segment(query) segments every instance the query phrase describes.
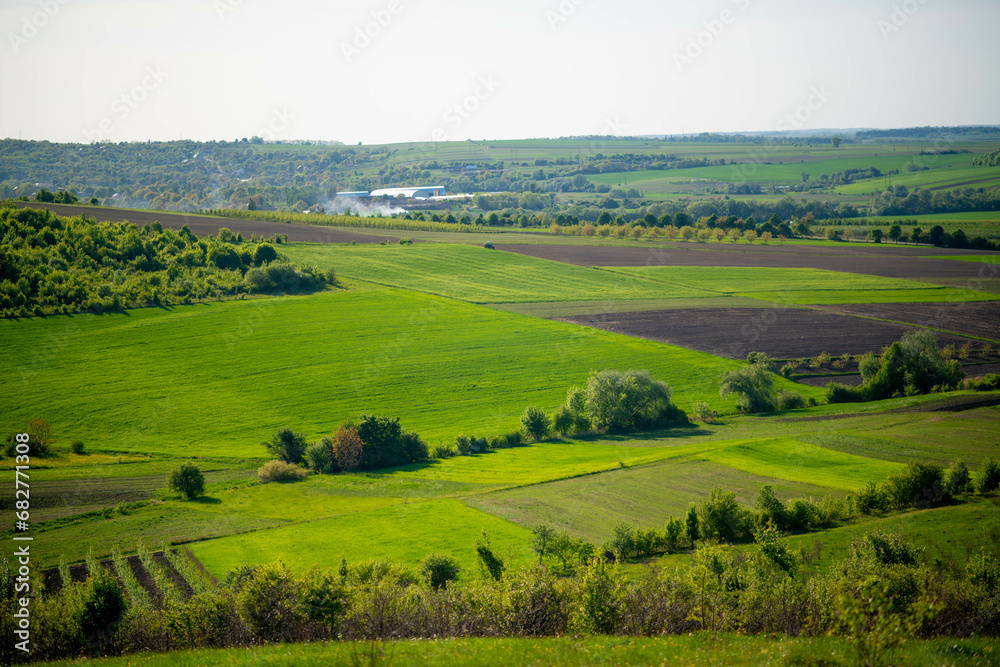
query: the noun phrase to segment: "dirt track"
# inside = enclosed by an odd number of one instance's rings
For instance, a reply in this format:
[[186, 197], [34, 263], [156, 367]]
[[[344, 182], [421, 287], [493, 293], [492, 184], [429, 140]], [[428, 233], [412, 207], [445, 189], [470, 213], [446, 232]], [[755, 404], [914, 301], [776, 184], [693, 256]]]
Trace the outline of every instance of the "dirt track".
[[629, 247], [546, 245], [501, 245], [497, 249], [583, 266], [706, 266], [731, 267], [809, 268], [933, 282], [934, 278], [969, 280], [969, 288], [976, 289], [975, 280], [1000, 276], [1000, 255], [996, 255], [997, 264], [927, 258], [923, 255], [963, 254], [963, 251], [925, 247], [861, 246], [807, 246], [777, 245], [741, 246], [722, 244], [693, 244], [681, 246], [639, 248]]
[[[824, 351], [835, 356], [876, 352], [900, 338], [903, 333], [914, 328], [905, 325], [809, 309], [767, 308], [675, 310], [612, 314], [595, 317], [563, 318], [567, 321], [624, 334], [668, 343], [733, 359], [744, 359], [749, 351], [760, 351], [779, 359], [813, 357]], [[971, 339], [945, 334], [936, 334], [940, 345], [954, 344], [960, 346]], [[973, 346], [977, 348], [981, 345], [974, 341]]]
[[216, 235], [221, 227], [226, 227], [235, 232], [241, 232], [247, 239], [253, 234], [270, 237], [276, 234], [288, 235], [289, 242], [350, 243], [379, 243], [383, 241], [398, 242], [399, 236], [347, 232], [333, 228], [261, 221], [245, 220], [218, 217], [196, 216], [180, 213], [157, 211], [135, 211], [101, 207], [42, 204], [31, 202], [14, 202], [17, 207], [43, 208], [64, 216], [78, 216], [82, 214], [101, 222], [130, 222], [139, 226], [158, 221], [166, 228], [178, 230], [185, 224], [197, 235]]

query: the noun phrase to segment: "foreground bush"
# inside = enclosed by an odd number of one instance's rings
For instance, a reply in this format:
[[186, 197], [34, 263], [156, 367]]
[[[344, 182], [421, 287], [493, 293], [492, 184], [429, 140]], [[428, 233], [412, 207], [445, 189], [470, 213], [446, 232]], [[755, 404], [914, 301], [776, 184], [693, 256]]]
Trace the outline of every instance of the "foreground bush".
[[289, 481], [297, 481], [309, 475], [307, 471], [297, 466], [283, 461], [274, 460], [266, 463], [258, 470], [258, 479], [262, 483]]

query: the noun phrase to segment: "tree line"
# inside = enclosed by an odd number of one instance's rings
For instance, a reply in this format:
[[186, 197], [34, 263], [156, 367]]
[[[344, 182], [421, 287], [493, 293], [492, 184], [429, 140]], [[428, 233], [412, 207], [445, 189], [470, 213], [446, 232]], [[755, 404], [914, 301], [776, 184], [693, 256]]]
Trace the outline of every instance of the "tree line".
[[0, 203], [0, 316], [13, 317], [102, 311], [187, 303], [197, 300], [228, 297], [243, 294], [311, 292], [336, 279], [333, 271], [321, 273], [308, 266], [299, 268], [280, 259], [274, 243], [249, 241], [223, 227], [217, 237], [198, 238], [185, 224], [180, 231], [166, 230], [157, 221], [140, 229], [132, 223], [95, 222], [83, 216], [66, 218], [43, 209], [16, 208]]

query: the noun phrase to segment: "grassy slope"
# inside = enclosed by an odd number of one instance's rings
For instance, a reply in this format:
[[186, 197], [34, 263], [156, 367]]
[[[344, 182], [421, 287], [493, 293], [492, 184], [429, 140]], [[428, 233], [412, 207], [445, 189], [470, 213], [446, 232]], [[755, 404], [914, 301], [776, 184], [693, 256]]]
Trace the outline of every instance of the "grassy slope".
[[[718, 397], [717, 374], [738, 364], [698, 352], [563, 323], [540, 320], [417, 293], [382, 289], [255, 301], [237, 301], [91, 317], [59, 317], [0, 322], [0, 344], [15, 359], [28, 362], [0, 367], [0, 428], [9, 431], [36, 416], [50, 420], [64, 440], [82, 439], [91, 450], [112, 450], [200, 456], [260, 457], [265, 453], [260, 443], [282, 426], [289, 426], [313, 439], [365, 411], [400, 415], [405, 427], [419, 432], [431, 441], [454, 438], [458, 433], [485, 435], [513, 430], [526, 405], [536, 404], [550, 410], [562, 402], [569, 387], [584, 382], [590, 370], [646, 368], [675, 387], [677, 403], [687, 409], [700, 400], [731, 411]], [[52, 351], [32, 361], [33, 352], [51, 345], [52, 334], [67, 331]], [[805, 395], [820, 396], [820, 389], [800, 388]]]
[[443, 552], [455, 556], [466, 572], [474, 567], [474, 545], [485, 529], [493, 546], [511, 564], [526, 564], [530, 556], [530, 533], [527, 529], [470, 508], [455, 499], [433, 499], [412, 502], [279, 528], [223, 538], [191, 545], [192, 550], [210, 571], [218, 575], [239, 566], [280, 560], [293, 570], [301, 572], [317, 564], [321, 569], [336, 568], [342, 557], [352, 562], [389, 556], [412, 567], [429, 553]]
[[922, 282], [816, 269], [741, 267], [688, 267], [652, 266], [644, 267], [607, 268], [608, 272], [656, 280], [680, 288], [696, 289], [720, 295], [735, 295], [788, 304], [816, 304], [963, 301], [995, 300], [997, 295], [977, 291], [938, 286]]
[[282, 252], [298, 263], [309, 263], [321, 268], [335, 267], [338, 275], [480, 303], [495, 303], [608, 299], [688, 298], [711, 295], [697, 289], [668, 286], [637, 276], [610, 276], [605, 272], [517, 254], [451, 244], [420, 244], [409, 246], [324, 246], [313, 244], [285, 246]]

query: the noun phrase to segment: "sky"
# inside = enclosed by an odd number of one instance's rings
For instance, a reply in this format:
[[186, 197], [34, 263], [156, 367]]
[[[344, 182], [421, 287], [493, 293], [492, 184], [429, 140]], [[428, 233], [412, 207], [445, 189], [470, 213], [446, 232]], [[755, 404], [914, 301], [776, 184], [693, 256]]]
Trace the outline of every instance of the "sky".
[[350, 144], [440, 140], [486, 140], [591, 135], [629, 135], [1000, 123], [1000, 39], [1000, 3], [995, 0], [851, 0], [820, 2], [780, 0], [485, 0], [374, 0], [358, 2], [301, 0], [0, 0], [0, 137], [67, 142], [173, 140], [229, 140], [261, 135], [265, 140], [335, 140]]

